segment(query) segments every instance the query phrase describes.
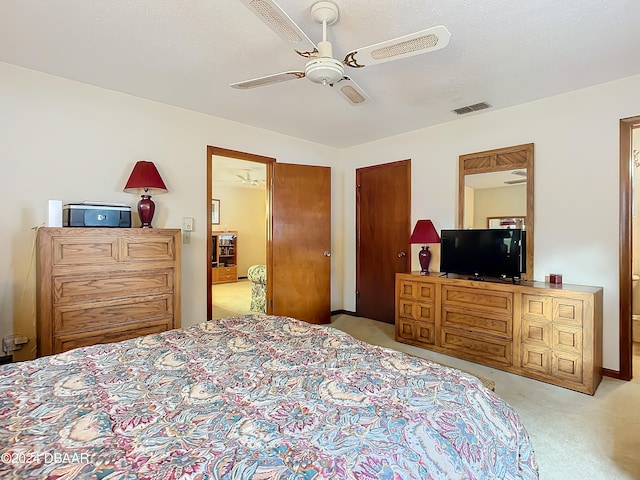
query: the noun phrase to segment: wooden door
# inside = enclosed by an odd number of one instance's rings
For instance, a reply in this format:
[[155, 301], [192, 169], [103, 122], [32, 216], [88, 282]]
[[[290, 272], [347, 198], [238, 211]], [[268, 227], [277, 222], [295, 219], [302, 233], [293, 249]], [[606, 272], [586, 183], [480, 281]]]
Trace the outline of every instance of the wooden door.
[[357, 249], [356, 254], [356, 312], [359, 316], [391, 323], [395, 322], [395, 273], [408, 273], [411, 267], [409, 238], [411, 233], [411, 223], [410, 160], [356, 169], [356, 183], [357, 187], [356, 208]]
[[323, 167], [274, 163], [272, 195], [272, 307], [270, 311], [275, 315], [285, 315], [316, 324], [330, 323], [331, 308], [330, 304], [331, 248], [331, 172], [329, 167]]

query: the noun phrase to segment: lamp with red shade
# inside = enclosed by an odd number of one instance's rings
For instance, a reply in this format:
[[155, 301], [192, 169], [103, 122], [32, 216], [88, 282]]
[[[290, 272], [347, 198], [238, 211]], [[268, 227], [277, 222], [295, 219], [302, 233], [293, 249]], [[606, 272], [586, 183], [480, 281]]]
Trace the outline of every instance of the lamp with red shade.
[[124, 192], [131, 193], [140, 193], [142, 190], [141, 199], [138, 203], [138, 211], [141, 222], [141, 228], [152, 228], [151, 224], [155, 210], [155, 204], [151, 199], [151, 194], [164, 193], [168, 191], [156, 167], [153, 162], [145, 161], [138, 161], [135, 166], [124, 188]]
[[431, 253], [428, 246], [425, 244], [432, 243], [440, 243], [440, 238], [431, 220], [418, 220], [411, 235], [410, 240], [410, 244], [424, 244], [419, 254], [419, 260], [421, 267], [421, 275], [429, 275], [429, 266], [431, 259]]

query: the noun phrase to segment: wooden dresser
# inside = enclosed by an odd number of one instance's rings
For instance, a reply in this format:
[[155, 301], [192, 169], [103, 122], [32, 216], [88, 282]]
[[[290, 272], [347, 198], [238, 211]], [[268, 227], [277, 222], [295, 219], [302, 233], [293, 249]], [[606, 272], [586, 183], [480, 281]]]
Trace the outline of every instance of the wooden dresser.
[[66, 351], [78, 347], [101, 343], [115, 342], [180, 327], [180, 286], [181, 243], [180, 229], [109, 228], [40, 228], [37, 237], [37, 356], [43, 356]]
[[598, 287], [527, 282], [519, 284], [470, 280], [460, 276], [440, 277], [438, 272], [426, 276], [412, 274], [396, 274], [396, 340], [589, 394], [594, 393], [602, 377], [602, 341], [603, 289]]

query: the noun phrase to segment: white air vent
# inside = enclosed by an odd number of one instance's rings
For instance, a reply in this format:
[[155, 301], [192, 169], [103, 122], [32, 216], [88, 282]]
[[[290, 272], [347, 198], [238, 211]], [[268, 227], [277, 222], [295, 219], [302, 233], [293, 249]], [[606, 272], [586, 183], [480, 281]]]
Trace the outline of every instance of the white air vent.
[[453, 110], [456, 114], [461, 115], [489, 108], [492, 106], [485, 102], [480, 102], [482, 103], [479, 103], [463, 107]]

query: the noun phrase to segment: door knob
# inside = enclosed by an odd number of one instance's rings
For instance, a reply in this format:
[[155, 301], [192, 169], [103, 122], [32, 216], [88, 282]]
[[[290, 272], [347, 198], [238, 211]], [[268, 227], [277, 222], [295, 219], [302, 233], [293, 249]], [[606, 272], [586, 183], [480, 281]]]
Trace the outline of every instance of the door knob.
[[406, 256], [406, 253], [404, 252], [400, 252], [397, 254], [398, 258], [401, 258]]
[[324, 256], [326, 257], [330, 257], [331, 255], [332, 254], [328, 251], [324, 251]]

